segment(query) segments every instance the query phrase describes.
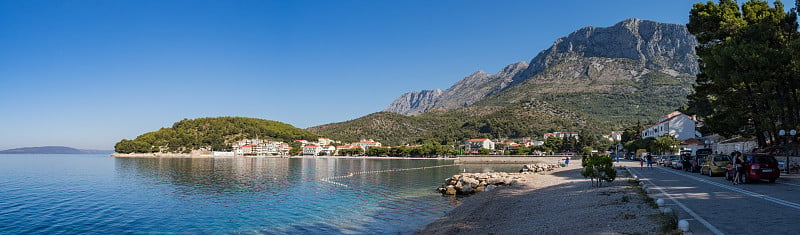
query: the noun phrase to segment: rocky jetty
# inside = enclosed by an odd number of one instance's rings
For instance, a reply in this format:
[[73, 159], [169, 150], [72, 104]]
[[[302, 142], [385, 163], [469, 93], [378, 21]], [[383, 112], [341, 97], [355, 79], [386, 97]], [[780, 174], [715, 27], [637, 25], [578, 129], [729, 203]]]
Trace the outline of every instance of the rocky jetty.
[[549, 171], [562, 166], [559, 164], [555, 164], [540, 163], [536, 164], [524, 165], [519, 173], [491, 172], [493, 173], [464, 173], [452, 176], [444, 180], [445, 184], [437, 189], [440, 193], [447, 195], [467, 195], [491, 190], [498, 186], [505, 185], [515, 185], [518, 181], [523, 180], [521, 174], [530, 174], [539, 172]]

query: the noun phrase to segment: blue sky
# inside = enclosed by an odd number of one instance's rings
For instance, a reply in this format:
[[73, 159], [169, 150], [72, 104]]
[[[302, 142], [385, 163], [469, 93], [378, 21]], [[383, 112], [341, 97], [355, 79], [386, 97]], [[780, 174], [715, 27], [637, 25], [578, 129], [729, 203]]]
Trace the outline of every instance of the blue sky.
[[494, 73], [508, 64], [531, 59], [555, 40], [585, 26], [607, 27], [630, 17], [685, 25], [693, 1], [334, 1], [42, 1], [28, 1], [0, 1], [0, 149], [31, 146], [58, 145], [94, 149], [111, 149], [117, 141], [171, 125], [184, 118], [242, 116], [282, 121], [302, 128], [353, 119], [381, 110], [398, 96], [409, 91], [438, 88], [445, 89], [460, 79], [478, 70]]

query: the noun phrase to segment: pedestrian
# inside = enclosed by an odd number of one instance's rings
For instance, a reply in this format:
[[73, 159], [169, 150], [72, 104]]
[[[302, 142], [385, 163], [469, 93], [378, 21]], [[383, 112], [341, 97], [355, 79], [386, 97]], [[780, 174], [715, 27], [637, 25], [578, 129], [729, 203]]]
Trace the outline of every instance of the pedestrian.
[[565, 167], [568, 166], [569, 162], [569, 159], [571, 158], [568, 157], [564, 159], [564, 163]]
[[640, 157], [640, 167], [644, 167], [644, 157]]
[[735, 162], [734, 167], [734, 180], [732, 184], [737, 185], [741, 183], [741, 179], [743, 172], [743, 165], [744, 161], [740, 152], [736, 152]]
[[650, 169], [651, 167], [652, 169], [653, 159], [651, 155], [648, 155], [647, 158], [647, 165]]

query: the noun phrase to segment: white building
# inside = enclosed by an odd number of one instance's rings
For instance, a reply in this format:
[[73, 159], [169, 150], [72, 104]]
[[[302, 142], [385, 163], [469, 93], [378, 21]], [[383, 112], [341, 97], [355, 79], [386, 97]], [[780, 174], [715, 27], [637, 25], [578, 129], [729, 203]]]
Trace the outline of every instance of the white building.
[[622, 134], [625, 132], [621, 131], [612, 131], [610, 137], [612, 141], [621, 141], [622, 139]]
[[647, 128], [641, 133], [642, 139], [649, 138], [655, 138], [666, 135], [672, 135], [681, 141], [697, 137], [699, 133], [695, 129], [695, 121], [689, 116], [677, 111], [660, 117], [657, 123]]
[[369, 148], [374, 147], [378, 147], [382, 146], [382, 144], [371, 139], [369, 140], [362, 140], [359, 142], [352, 143], [349, 145], [362, 148], [365, 151], [369, 150]]
[[729, 154], [732, 152], [736, 151], [744, 153], [752, 153], [754, 149], [758, 148], [758, 143], [752, 138], [744, 138], [738, 137], [740, 138], [735, 138], [724, 140], [716, 144], [715, 145], [715, 151], [721, 154]]
[[493, 150], [495, 149], [495, 143], [492, 141], [488, 139], [484, 138], [480, 139], [471, 139], [465, 142], [466, 151], [470, 153], [478, 153], [478, 150], [482, 148]]
[[319, 146], [315, 146], [309, 145], [304, 147], [303, 148], [303, 152], [302, 150], [303, 155], [310, 155], [315, 156], [322, 152], [323, 148]]
[[543, 135], [543, 138], [546, 139], [549, 137], [554, 137], [563, 139], [565, 137], [569, 137], [578, 138], [579, 136], [579, 132], [553, 132], [551, 133], [547, 133]]
[[248, 139], [246, 140], [241, 140], [234, 143], [232, 145], [233, 152], [235, 156], [266, 156], [283, 155], [287, 155], [289, 151], [289, 144], [279, 141], [268, 140], [252, 139]]

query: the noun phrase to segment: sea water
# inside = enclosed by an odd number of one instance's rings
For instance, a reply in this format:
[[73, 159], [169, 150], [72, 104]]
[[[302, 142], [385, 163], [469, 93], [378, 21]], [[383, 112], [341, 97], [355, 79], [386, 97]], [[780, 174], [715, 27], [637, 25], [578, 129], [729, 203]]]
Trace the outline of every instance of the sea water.
[[164, 233], [215, 234], [241, 233], [255, 234], [410, 234], [431, 222], [457, 205], [459, 198], [443, 196], [434, 190], [446, 178], [463, 171], [494, 171], [491, 167], [453, 165], [453, 160], [363, 159], [308, 158], [304, 159], [270, 158], [167, 158], [114, 158], [103, 155], [0, 155], [0, 234], [141, 234]]

